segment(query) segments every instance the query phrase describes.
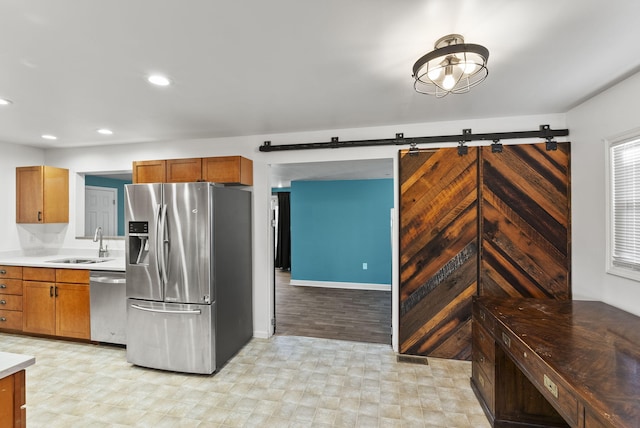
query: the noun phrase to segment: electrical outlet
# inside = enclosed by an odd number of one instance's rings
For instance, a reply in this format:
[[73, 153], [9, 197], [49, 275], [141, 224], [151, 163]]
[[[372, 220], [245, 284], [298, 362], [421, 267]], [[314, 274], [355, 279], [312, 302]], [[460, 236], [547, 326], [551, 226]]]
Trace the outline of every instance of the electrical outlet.
[[368, 269], [368, 265], [365, 261], [363, 264], [362, 262], [362, 268], [363, 270], [367, 270]]

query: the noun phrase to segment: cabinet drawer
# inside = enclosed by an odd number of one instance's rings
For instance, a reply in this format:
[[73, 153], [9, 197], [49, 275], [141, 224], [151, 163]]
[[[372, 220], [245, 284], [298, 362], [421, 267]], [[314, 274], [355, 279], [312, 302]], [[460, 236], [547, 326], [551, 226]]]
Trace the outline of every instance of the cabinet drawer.
[[560, 413], [571, 426], [576, 426], [578, 423], [578, 403], [577, 399], [569, 389], [567, 385], [547, 366], [541, 358], [527, 347], [515, 336], [505, 330], [499, 329], [501, 341], [504, 345], [504, 349], [513, 356], [514, 360], [522, 371], [536, 387], [550, 404]]
[[55, 282], [55, 273], [56, 269], [50, 268], [27, 267], [23, 267], [23, 280], [38, 281]]
[[0, 294], [23, 295], [22, 287], [23, 287], [21, 279], [0, 279]]
[[0, 265], [0, 278], [10, 278], [21, 279], [23, 274], [23, 268], [20, 266], [8, 266]]
[[22, 330], [23, 318], [23, 313], [20, 311], [0, 310], [0, 329], [17, 330]]
[[489, 379], [494, 379], [495, 375], [495, 341], [478, 323], [474, 322], [472, 328], [472, 357], [473, 363], [478, 365]]
[[56, 269], [55, 278], [55, 282], [74, 283], [85, 284], [89, 284], [90, 271], [82, 269]]
[[22, 304], [23, 300], [21, 295], [16, 295], [0, 294], [0, 310], [15, 311], [22, 311]]

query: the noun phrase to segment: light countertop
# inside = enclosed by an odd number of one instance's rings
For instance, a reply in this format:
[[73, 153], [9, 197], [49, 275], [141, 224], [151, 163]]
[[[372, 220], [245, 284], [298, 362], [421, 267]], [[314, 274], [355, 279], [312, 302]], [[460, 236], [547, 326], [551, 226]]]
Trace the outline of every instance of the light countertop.
[[123, 256], [111, 257], [103, 257], [105, 261], [97, 263], [68, 263], [54, 262], [65, 259], [80, 259], [103, 260], [95, 256], [85, 256], [74, 254], [70, 255], [62, 254], [54, 254], [56, 255], [38, 256], [6, 256], [0, 255], [0, 265], [38, 267], [53, 268], [84, 269], [96, 271], [100, 270], [105, 271], [125, 271], [125, 264]]
[[1, 379], [14, 374], [34, 364], [35, 364], [35, 357], [33, 356], [18, 354], [4, 352], [0, 352], [0, 379]]

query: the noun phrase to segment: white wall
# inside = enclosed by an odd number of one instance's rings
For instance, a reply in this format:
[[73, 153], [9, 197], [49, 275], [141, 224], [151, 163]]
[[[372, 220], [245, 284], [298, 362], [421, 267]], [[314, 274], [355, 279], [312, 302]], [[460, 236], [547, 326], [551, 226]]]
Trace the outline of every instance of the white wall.
[[604, 140], [640, 127], [640, 116], [637, 108], [640, 97], [640, 72], [567, 113], [567, 124], [570, 130], [570, 139], [572, 143], [572, 254], [573, 266], [572, 287], [574, 299], [587, 299], [600, 300], [640, 316], [640, 283], [606, 273], [606, 161], [605, 157], [606, 147]]
[[[130, 170], [132, 160], [141, 160], [231, 155], [241, 155], [254, 160], [253, 206], [254, 320], [254, 336], [259, 337], [269, 337], [272, 333], [270, 323], [273, 313], [273, 245], [270, 224], [270, 164], [278, 164], [363, 159], [397, 158], [398, 149], [407, 147], [388, 146], [384, 147], [314, 150], [262, 153], [257, 149], [266, 140], [271, 140], [273, 145], [330, 141], [331, 137], [338, 136], [342, 141], [368, 139], [393, 138], [397, 132], [404, 132], [406, 137], [461, 134], [463, 129], [471, 128], [474, 133], [536, 130], [541, 124], [548, 124], [554, 129], [566, 128], [565, 115], [547, 115], [405, 125], [270, 135], [139, 144], [104, 147], [46, 150], [45, 160], [48, 165], [70, 168], [71, 207], [77, 206], [78, 198], [83, 198], [83, 182], [76, 177], [79, 172], [117, 171]], [[63, 245], [68, 248], [96, 248], [92, 241], [75, 239], [77, 227], [82, 220], [83, 208], [71, 209], [69, 228], [61, 232], [65, 234]], [[393, 275], [393, 310], [394, 338], [397, 337], [397, 297], [398, 283], [397, 248], [394, 248]], [[123, 241], [108, 242], [110, 248], [123, 248]], [[397, 228], [393, 242], [398, 246]], [[441, 146], [454, 146], [457, 144], [444, 144]], [[397, 181], [397, 166], [394, 174]], [[396, 193], [396, 207], [398, 198]]]
[[29, 166], [42, 165], [44, 160], [44, 150], [28, 147], [5, 143], [0, 143], [0, 185], [2, 201], [0, 211], [0, 246], [0, 251], [12, 251], [40, 244], [29, 231], [36, 227], [44, 230], [42, 225], [27, 226], [17, 225], [15, 204], [16, 192], [16, 175], [15, 168], [19, 166]]

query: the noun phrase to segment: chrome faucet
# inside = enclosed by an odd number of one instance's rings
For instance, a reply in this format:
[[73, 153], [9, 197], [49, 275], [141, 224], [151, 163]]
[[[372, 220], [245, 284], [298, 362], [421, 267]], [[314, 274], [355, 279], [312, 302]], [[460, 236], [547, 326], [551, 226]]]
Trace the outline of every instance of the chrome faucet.
[[108, 247], [105, 245], [103, 248], [103, 236], [102, 229], [101, 227], [97, 227], [94, 235], [93, 242], [98, 242], [99, 240], [99, 248], [98, 252], [99, 258], [105, 257], [108, 256]]

